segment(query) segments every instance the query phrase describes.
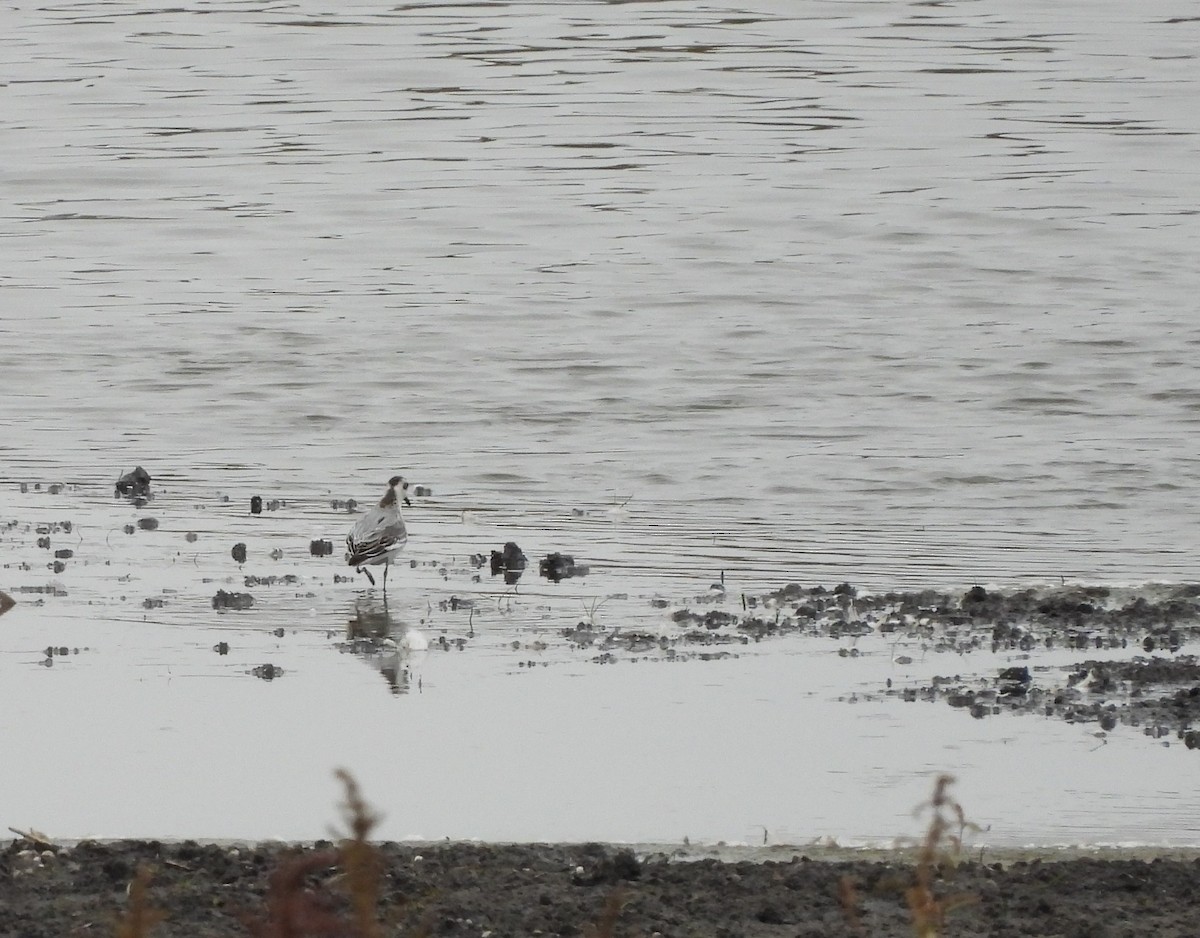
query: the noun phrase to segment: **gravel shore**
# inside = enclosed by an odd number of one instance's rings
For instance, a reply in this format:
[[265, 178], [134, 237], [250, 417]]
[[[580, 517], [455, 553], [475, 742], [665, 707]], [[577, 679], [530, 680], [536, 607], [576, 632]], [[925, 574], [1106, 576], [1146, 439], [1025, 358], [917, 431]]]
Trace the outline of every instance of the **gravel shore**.
[[[803, 936], [911, 936], [915, 931], [905, 892], [914, 883], [916, 867], [900, 853], [893, 858], [825, 859], [801, 849], [772, 848], [769, 859], [689, 858], [606, 845], [495, 845], [452, 843], [421, 845], [385, 843], [373, 854], [381, 860], [375, 909], [379, 935], [520, 936]], [[33, 938], [113, 934], [131, 906], [131, 885], [141, 868], [147, 876], [145, 905], [164, 914], [145, 934], [197, 938], [255, 935], [360, 935], [333, 844], [237, 846], [136, 841], [84, 842], [67, 848], [16, 840], [0, 854], [0, 935]], [[933, 867], [931, 891], [946, 908], [943, 935], [1116, 938], [1151, 934], [1164, 938], [1197, 934], [1200, 911], [1200, 860], [1181, 855], [1135, 856], [1117, 853], [1061, 859], [978, 859]], [[289, 872], [297, 887], [283, 886]]]

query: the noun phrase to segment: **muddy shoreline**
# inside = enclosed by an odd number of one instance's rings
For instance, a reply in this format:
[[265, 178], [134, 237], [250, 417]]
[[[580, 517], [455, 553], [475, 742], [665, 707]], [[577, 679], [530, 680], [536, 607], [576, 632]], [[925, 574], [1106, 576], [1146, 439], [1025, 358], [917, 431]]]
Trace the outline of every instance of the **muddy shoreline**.
[[[580, 935], [801, 936], [898, 936], [914, 934], [906, 896], [916, 874], [912, 854], [898, 853], [828, 859], [817, 849], [775, 847], [751, 859], [644, 850], [597, 844], [383, 844], [377, 845], [381, 864], [375, 912], [381, 934], [468, 936]], [[363, 934], [352, 925], [318, 933], [316, 922], [348, 922], [353, 918], [345, 870], [334, 863], [329, 842], [299, 847], [280, 844], [228, 845], [144, 841], [84, 842], [67, 847], [18, 839], [0, 853], [0, 935], [27, 938], [112, 934], [130, 907], [130, 887], [140, 869], [147, 871], [146, 906], [164, 916], [146, 935], [203, 938], [260, 934]], [[1200, 911], [1200, 859], [1176, 851], [1158, 856], [1113, 851], [1053, 860], [986, 856], [939, 863], [931, 868], [931, 893], [946, 905], [944, 935], [1028, 936], [1057, 935], [1099, 938], [1153, 934], [1167, 938], [1194, 934]], [[279, 879], [272, 885], [272, 873], [287, 865], [302, 871], [304, 925], [281, 931]]]

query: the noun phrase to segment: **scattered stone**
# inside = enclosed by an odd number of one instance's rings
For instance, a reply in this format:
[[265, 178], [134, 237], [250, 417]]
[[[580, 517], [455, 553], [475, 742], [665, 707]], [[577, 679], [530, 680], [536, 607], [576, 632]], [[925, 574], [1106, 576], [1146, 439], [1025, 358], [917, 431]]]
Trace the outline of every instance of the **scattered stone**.
[[189, 543], [195, 543], [198, 539], [198, 535], [194, 532], [188, 532], [185, 536], [185, 540]]
[[247, 548], [245, 543], [239, 542], [232, 547], [231, 554], [232, 558], [239, 564], [245, 563], [247, 556]]
[[137, 525], [141, 530], [150, 531], [158, 530], [159, 524], [158, 520], [152, 517], [146, 517], [138, 520]]
[[212, 599], [213, 608], [219, 610], [229, 609], [242, 610], [249, 609], [254, 603], [254, 598], [250, 593], [230, 592], [219, 590]]
[[60, 549], [55, 551], [55, 557], [62, 560], [73, 558], [73, 550], [69, 549]]
[[115, 488], [115, 496], [121, 496], [147, 498], [151, 497], [150, 485], [152, 476], [142, 467], [138, 465], [135, 469], [123, 475], [117, 480]]
[[4, 591], [0, 591], [0, 615], [3, 615], [16, 605], [16, 600]]
[[250, 512], [255, 515], [261, 514], [262, 511], [263, 501], [261, 496], [256, 495], [251, 498], [250, 505]]
[[229, 643], [222, 641], [213, 646], [213, 650], [219, 655], [223, 656], [228, 655], [230, 648]]
[[333, 551], [333, 545], [331, 541], [323, 539], [318, 539], [310, 542], [310, 553], [312, 556], [319, 557], [332, 555]]
[[254, 676], [266, 681], [270, 681], [282, 676], [284, 672], [282, 668], [269, 663], [255, 667], [251, 672]]

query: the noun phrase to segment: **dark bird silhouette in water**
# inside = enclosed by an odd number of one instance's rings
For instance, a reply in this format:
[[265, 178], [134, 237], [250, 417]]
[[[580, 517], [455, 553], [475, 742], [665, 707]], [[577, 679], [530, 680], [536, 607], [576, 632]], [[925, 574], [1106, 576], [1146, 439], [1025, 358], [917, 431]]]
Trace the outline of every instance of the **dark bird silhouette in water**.
[[374, 587], [376, 581], [366, 566], [383, 564], [385, 569], [383, 581], [385, 595], [388, 568], [394, 558], [406, 545], [408, 537], [399, 502], [401, 497], [405, 505], [411, 505], [411, 501], [405, 493], [410, 484], [397, 474], [388, 481], [388, 489], [377, 507], [366, 512], [355, 524], [346, 539], [347, 546], [346, 561], [348, 565], [356, 568], [356, 572], [365, 573]]

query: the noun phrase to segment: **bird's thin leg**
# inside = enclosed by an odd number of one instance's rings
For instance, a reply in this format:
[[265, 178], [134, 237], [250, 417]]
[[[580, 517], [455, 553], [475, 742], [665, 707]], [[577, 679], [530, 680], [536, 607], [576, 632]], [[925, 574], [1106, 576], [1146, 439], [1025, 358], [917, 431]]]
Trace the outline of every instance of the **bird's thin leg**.
[[386, 596], [386, 584], [389, 568], [390, 570], [390, 563], [386, 561], [384, 565], [385, 569], [383, 580], [383, 591]]
[[369, 569], [367, 569], [364, 567], [357, 568], [357, 572], [365, 573], [373, 587], [375, 585], [375, 581]]

